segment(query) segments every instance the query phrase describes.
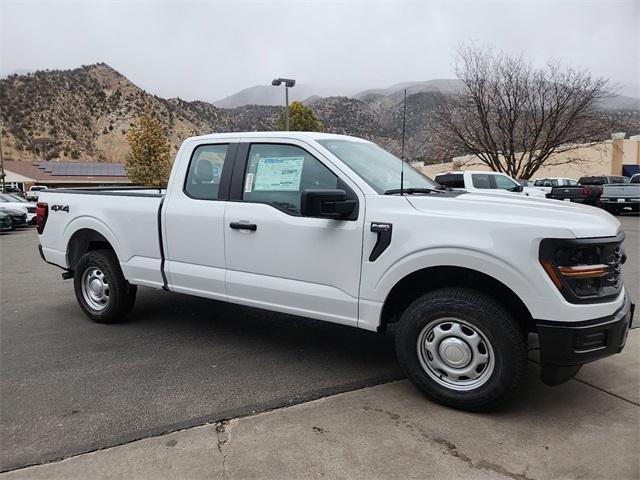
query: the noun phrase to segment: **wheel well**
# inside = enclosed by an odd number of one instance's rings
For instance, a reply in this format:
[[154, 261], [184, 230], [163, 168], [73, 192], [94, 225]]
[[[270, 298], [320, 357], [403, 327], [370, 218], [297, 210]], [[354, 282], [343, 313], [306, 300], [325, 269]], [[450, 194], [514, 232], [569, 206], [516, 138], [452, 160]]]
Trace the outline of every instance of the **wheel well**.
[[112, 246], [104, 236], [94, 230], [88, 229], [80, 229], [73, 234], [69, 241], [67, 249], [67, 259], [70, 270], [74, 270], [76, 264], [82, 255], [90, 251], [102, 249], [107, 249], [114, 250]]
[[408, 275], [398, 282], [391, 290], [386, 299], [382, 310], [380, 331], [384, 331], [388, 324], [397, 322], [401, 313], [417, 298], [428, 291], [441, 287], [460, 286], [470, 288], [492, 297], [504, 305], [514, 316], [525, 331], [533, 331], [533, 322], [531, 314], [520, 298], [508, 287], [501, 282], [490, 276], [481, 272], [463, 267], [449, 266], [440, 266], [422, 269]]

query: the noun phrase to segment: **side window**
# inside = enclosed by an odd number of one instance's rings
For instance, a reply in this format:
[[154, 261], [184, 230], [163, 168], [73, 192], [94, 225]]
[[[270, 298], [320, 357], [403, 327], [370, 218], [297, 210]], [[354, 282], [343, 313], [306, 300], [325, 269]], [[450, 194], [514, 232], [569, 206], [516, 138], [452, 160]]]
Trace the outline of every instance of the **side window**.
[[578, 184], [575, 180], [571, 179], [568, 179], [567, 182], [568, 185], [573, 186], [577, 185]]
[[192, 155], [185, 183], [184, 191], [189, 196], [195, 199], [210, 200], [217, 200], [220, 183], [225, 157], [229, 146], [225, 144], [223, 145], [201, 145], [196, 147]]
[[490, 175], [486, 174], [471, 174], [473, 187], [480, 189], [490, 189], [492, 188], [490, 179]]
[[300, 215], [301, 192], [306, 189], [336, 189], [338, 185], [338, 178], [320, 162], [303, 149], [292, 145], [270, 144], [252, 144], [249, 153], [249, 158], [245, 174], [243, 190], [243, 202], [266, 203], [293, 215]]
[[494, 175], [494, 179], [496, 184], [496, 188], [505, 190], [509, 190], [512, 189], [518, 185], [517, 183], [508, 177], [503, 175]]

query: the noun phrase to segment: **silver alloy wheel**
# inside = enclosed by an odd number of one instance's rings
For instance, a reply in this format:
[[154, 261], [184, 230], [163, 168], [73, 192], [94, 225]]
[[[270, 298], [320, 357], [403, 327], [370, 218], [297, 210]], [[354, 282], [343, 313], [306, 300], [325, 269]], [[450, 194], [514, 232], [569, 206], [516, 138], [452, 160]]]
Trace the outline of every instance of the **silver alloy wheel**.
[[491, 344], [479, 328], [463, 320], [451, 317], [437, 319], [431, 322], [423, 328], [418, 336], [417, 347], [418, 358], [425, 372], [439, 384], [456, 391], [466, 391], [477, 388], [487, 382], [493, 372], [495, 364], [495, 356]]
[[94, 310], [101, 311], [107, 307], [109, 300], [109, 287], [107, 279], [104, 273], [99, 269], [95, 267], [89, 267], [83, 272], [81, 282], [83, 296], [88, 305]]

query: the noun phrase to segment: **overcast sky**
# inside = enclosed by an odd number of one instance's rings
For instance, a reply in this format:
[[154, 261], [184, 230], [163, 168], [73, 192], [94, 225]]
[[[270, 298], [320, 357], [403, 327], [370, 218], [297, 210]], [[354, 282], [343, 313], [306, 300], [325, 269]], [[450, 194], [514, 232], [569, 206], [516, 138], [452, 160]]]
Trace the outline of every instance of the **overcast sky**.
[[67, 69], [98, 62], [108, 63], [142, 88], [164, 97], [215, 100], [257, 84], [268, 84], [274, 76], [291, 76], [301, 83], [329, 86], [343, 85], [354, 88], [386, 87], [397, 82], [452, 77], [452, 59], [458, 43], [471, 40], [511, 52], [522, 52], [538, 65], [552, 58], [637, 89], [640, 82], [640, 0], [563, 2], [559, 1], [533, 1], [347, 2], [214, 2], [146, 2], [126, 1], [41, 2], [0, 0], [0, 74], [5, 75], [21, 69]]

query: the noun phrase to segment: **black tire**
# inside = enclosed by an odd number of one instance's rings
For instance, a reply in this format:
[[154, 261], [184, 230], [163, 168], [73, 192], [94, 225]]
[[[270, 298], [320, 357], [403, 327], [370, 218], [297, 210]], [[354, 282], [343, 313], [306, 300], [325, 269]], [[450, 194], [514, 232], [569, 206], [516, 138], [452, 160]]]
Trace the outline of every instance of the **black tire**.
[[[77, 262], [74, 269], [74, 289], [78, 303], [85, 314], [94, 321], [100, 323], [120, 323], [132, 309], [135, 303], [137, 287], [128, 283], [124, 277], [115, 253], [111, 250], [96, 250], [85, 253]], [[95, 269], [104, 279], [107, 286], [108, 298], [101, 308], [95, 308], [85, 296], [83, 289], [83, 284], [85, 277], [85, 272], [89, 272]]]
[[[412, 383], [436, 402], [459, 409], [474, 411], [491, 409], [500, 404], [516, 392], [526, 372], [527, 352], [525, 334], [511, 314], [496, 300], [474, 290], [456, 287], [447, 287], [426, 293], [413, 302], [402, 315], [396, 330], [395, 343], [399, 363]], [[451, 380], [443, 371], [430, 368], [433, 355], [418, 347], [419, 339], [426, 342], [433, 331], [439, 327], [442, 336], [447, 323], [446, 318], [459, 319], [460, 330], [470, 331], [477, 330], [476, 334], [484, 336], [489, 343], [489, 353], [493, 353], [493, 364], [478, 365], [481, 384], [476, 387], [471, 384], [465, 392], [445, 384]], [[463, 384], [466, 380], [462, 377], [452, 380]], [[481, 340], [478, 349], [488, 351]], [[440, 340], [438, 350], [443, 343], [448, 337]], [[433, 324], [441, 326], [429, 330]], [[431, 345], [436, 345], [437, 341], [432, 339]]]

